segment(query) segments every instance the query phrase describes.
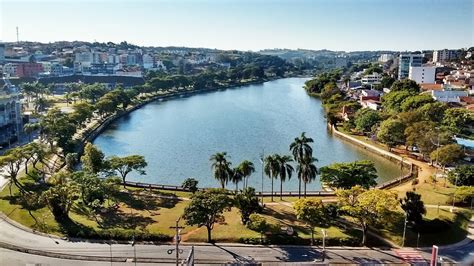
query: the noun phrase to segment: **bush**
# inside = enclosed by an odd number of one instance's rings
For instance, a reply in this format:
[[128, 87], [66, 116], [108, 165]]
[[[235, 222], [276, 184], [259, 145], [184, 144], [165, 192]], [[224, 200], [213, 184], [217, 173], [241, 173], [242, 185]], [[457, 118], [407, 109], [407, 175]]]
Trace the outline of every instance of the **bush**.
[[419, 180], [417, 178], [413, 180], [412, 183], [413, 186], [419, 184]]
[[455, 202], [456, 204], [460, 204], [469, 205], [473, 199], [474, 197], [474, 187], [472, 186], [459, 186], [461, 187], [457, 187], [455, 191]]
[[252, 230], [256, 231], [260, 233], [264, 233], [267, 229], [268, 231], [269, 226], [267, 223], [265, 218], [257, 214], [251, 214], [249, 217], [249, 221], [247, 225], [248, 228]]

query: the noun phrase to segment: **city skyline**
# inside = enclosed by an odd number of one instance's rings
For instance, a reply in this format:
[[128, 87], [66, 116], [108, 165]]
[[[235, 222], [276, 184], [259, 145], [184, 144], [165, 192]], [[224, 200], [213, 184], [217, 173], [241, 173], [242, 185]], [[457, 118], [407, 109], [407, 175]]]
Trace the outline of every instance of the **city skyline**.
[[[104, 0], [98, 2], [86, 1], [79, 2], [51, 1], [44, 3], [37, 1], [18, 1], [2, 0], [0, 4], [2, 19], [0, 40], [6, 42], [16, 41], [16, 26], [20, 29], [19, 40], [45, 42], [63, 41], [118, 42], [125, 41], [142, 46], [178, 46], [212, 48], [227, 50], [258, 50], [275, 48], [350, 51], [377, 50], [411, 51], [431, 49], [460, 48], [473, 46], [473, 33], [468, 30], [474, 23], [471, 1], [401, 1], [393, 2], [368, 0], [353, 2], [344, 0], [330, 1], [299, 1], [293, 2], [283, 1], [257, 2], [243, 1], [181, 1], [177, 2], [165, 1], [119, 1], [115, 2]], [[454, 16], [442, 16], [442, 14], [457, 14]]]

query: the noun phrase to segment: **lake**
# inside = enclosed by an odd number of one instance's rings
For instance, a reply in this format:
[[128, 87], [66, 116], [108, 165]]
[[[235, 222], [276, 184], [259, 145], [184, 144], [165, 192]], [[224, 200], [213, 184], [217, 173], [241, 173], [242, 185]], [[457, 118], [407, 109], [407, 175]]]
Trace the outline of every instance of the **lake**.
[[[148, 163], [146, 170], [147, 175], [130, 174], [127, 180], [172, 185], [180, 185], [185, 178], [193, 177], [199, 180], [199, 187], [218, 187], [219, 183], [212, 176], [210, 158], [213, 153], [226, 151], [234, 165], [245, 159], [250, 160], [255, 164], [256, 172], [250, 177], [249, 184], [260, 190], [261, 186], [261, 165], [259, 159], [262, 152], [267, 155], [271, 153], [289, 154], [289, 144], [304, 131], [310, 137], [314, 139], [313, 148], [315, 157], [319, 160], [318, 167], [337, 162], [347, 162], [366, 159], [374, 162], [379, 174], [378, 183], [400, 176], [400, 166], [384, 158], [374, 155], [359, 147], [346, 142], [332, 135], [327, 129], [323, 108], [320, 100], [308, 96], [302, 87], [306, 78], [288, 78], [267, 82], [263, 84], [245, 86], [164, 101], [155, 101], [117, 120], [93, 141], [107, 156], [137, 154], [144, 155]], [[284, 184], [285, 190], [298, 191], [298, 180], [295, 173], [293, 178]], [[321, 189], [319, 180], [308, 185], [308, 191]], [[270, 189], [270, 178], [264, 177], [265, 191]], [[275, 189], [279, 189], [279, 183], [275, 183]], [[229, 184], [228, 188], [234, 188], [234, 184]]]

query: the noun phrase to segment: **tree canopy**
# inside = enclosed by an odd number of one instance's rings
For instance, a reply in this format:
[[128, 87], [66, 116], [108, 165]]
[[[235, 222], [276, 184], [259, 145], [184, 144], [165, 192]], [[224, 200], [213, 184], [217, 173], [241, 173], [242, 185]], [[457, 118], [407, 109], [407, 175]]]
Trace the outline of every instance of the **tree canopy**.
[[361, 161], [358, 161], [346, 163], [334, 163], [330, 165], [322, 167], [320, 168], [321, 176], [321, 181], [327, 183], [331, 187], [342, 189], [349, 189], [354, 186], [358, 185], [362, 187], [367, 189], [376, 185], [377, 173], [376, 169], [373, 162], [365, 160]]

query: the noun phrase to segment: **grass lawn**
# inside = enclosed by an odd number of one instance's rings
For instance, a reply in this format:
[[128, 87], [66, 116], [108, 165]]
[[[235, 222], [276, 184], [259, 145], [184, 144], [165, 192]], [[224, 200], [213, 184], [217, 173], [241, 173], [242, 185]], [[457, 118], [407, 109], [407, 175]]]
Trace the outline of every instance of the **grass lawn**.
[[[455, 192], [455, 187], [448, 182], [447, 182], [445, 187], [444, 185], [444, 180], [440, 178], [437, 178], [437, 183], [435, 184], [426, 182], [421, 182], [415, 186], [415, 192], [421, 195], [421, 198], [425, 204], [439, 205], [450, 205], [452, 201], [452, 197], [454, 190]], [[408, 189], [412, 190], [413, 186], [403, 188], [394, 188], [393, 190], [397, 192], [399, 198], [405, 197], [406, 191]]]

